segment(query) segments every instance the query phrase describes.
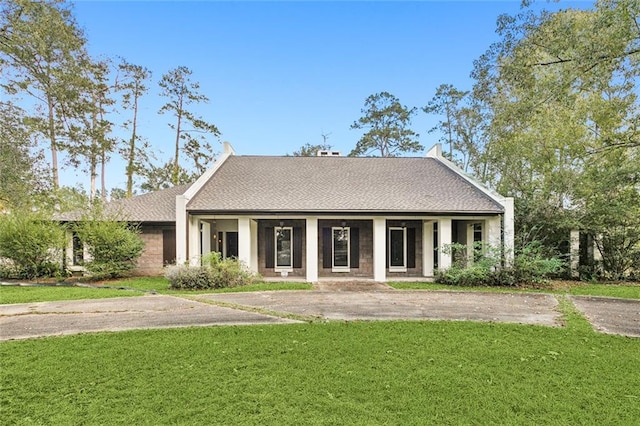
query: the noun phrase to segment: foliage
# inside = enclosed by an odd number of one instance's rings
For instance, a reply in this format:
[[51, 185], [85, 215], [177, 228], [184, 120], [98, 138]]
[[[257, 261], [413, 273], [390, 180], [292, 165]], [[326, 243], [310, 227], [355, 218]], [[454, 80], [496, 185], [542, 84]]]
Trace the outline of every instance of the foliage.
[[479, 106], [473, 99], [468, 91], [461, 91], [449, 84], [443, 84], [438, 87], [432, 100], [423, 109], [424, 113], [443, 116], [436, 126], [429, 130], [430, 133], [438, 131], [442, 134], [441, 141], [449, 145], [449, 160], [456, 162], [466, 173], [472, 170], [483, 182], [486, 178], [486, 169], [485, 164], [481, 157], [484, 147], [484, 141], [486, 121]]
[[145, 143], [139, 147], [140, 137], [138, 134], [138, 115], [140, 98], [147, 92], [148, 88], [146, 82], [150, 79], [152, 74], [150, 70], [145, 67], [122, 60], [118, 67], [119, 71], [123, 73], [122, 80], [117, 83], [116, 88], [122, 92], [122, 108], [131, 110], [131, 119], [125, 122], [125, 126], [130, 129], [131, 135], [127, 143], [125, 148], [120, 151], [127, 162], [126, 173], [127, 178], [126, 197], [129, 198], [133, 196], [133, 176], [141, 171], [143, 162], [149, 156], [145, 153], [149, 150], [149, 145]]
[[332, 145], [324, 143], [322, 144], [313, 145], [309, 143], [307, 143], [296, 151], [293, 152], [292, 156], [301, 157], [313, 157], [317, 156], [318, 151], [328, 151], [332, 149]]
[[640, 111], [637, 94], [640, 71], [640, 34], [637, 23], [640, 16], [640, 3], [634, 0], [601, 0], [590, 10], [565, 9], [554, 13], [532, 7], [526, 1], [521, 12], [514, 16], [504, 15], [499, 18], [497, 30], [500, 40], [475, 62], [473, 100], [486, 123], [477, 129], [485, 145], [474, 170], [483, 181], [505, 195], [516, 197], [516, 237], [524, 244], [537, 240], [542, 241], [547, 249], [562, 253], [571, 229], [581, 229], [595, 238], [603, 258], [604, 277], [618, 278], [634, 274], [639, 243], [637, 225], [640, 221], [636, 183], [640, 174]]
[[411, 152], [418, 152], [424, 148], [418, 141], [418, 134], [409, 128], [412, 115], [416, 113], [416, 108], [410, 108], [403, 106], [397, 98], [388, 92], [381, 92], [369, 96], [365, 101], [365, 106], [361, 111], [364, 115], [351, 125], [351, 129], [363, 129], [367, 130], [357, 143], [355, 148], [351, 151], [350, 156], [368, 156], [378, 151], [381, 157], [394, 157], [402, 153]]
[[0, 26], [2, 33], [0, 40], [0, 65], [3, 75], [3, 88], [10, 94], [28, 95], [36, 104], [29, 122], [31, 129], [48, 141], [51, 155], [52, 177], [53, 189], [59, 188], [58, 157], [61, 137], [67, 136], [68, 127], [67, 121], [74, 110], [73, 106], [78, 94], [82, 92], [81, 58], [85, 53], [85, 38], [73, 17], [68, 4], [60, 0], [47, 0], [35, 2], [28, 0], [10, 0], [0, 3]]
[[466, 253], [461, 257], [454, 256], [455, 260], [450, 268], [436, 271], [435, 282], [443, 284], [461, 286], [530, 286], [537, 287], [546, 285], [549, 278], [561, 272], [564, 264], [562, 260], [556, 257], [547, 257], [543, 254], [544, 250], [543, 246], [535, 242], [525, 246], [516, 252], [512, 265], [503, 266], [499, 249], [477, 243], [471, 248], [477, 254], [473, 262], [467, 261], [466, 250], [469, 248], [461, 244], [453, 244], [445, 248], [446, 253]]
[[168, 98], [168, 102], [159, 110], [160, 114], [169, 113], [174, 116], [175, 122], [169, 123], [169, 127], [175, 131], [175, 145], [171, 178], [172, 185], [178, 185], [180, 181], [181, 165], [179, 158], [181, 151], [193, 161], [195, 169], [191, 177], [197, 176], [203, 173], [214, 158], [213, 150], [206, 138], [207, 134], [217, 137], [221, 134], [216, 126], [197, 116], [186, 108], [190, 105], [196, 103], [208, 103], [209, 99], [199, 92], [199, 83], [191, 81], [192, 70], [184, 66], [180, 66], [163, 75], [159, 83], [162, 90], [161, 96]]
[[32, 152], [33, 144], [24, 121], [24, 111], [9, 102], [0, 101], [0, 212], [6, 209], [17, 208], [28, 208], [33, 207], [33, 197], [43, 192], [47, 188], [41, 184], [42, 180], [41, 172], [43, 169], [41, 152]]
[[85, 261], [84, 265], [94, 278], [98, 279], [107, 278], [115, 278], [125, 276], [134, 268], [144, 248], [144, 243], [140, 238], [138, 229], [126, 222], [110, 218], [102, 217], [99, 208], [92, 215], [73, 224], [72, 229], [84, 245], [89, 254], [89, 258]]
[[101, 166], [101, 188], [100, 192], [102, 201], [106, 201], [106, 184], [105, 179], [106, 163], [110, 155], [115, 149], [116, 141], [110, 135], [113, 123], [106, 119], [108, 108], [116, 102], [111, 97], [113, 86], [109, 81], [110, 63], [106, 61], [95, 62], [86, 56], [82, 61], [81, 76], [83, 80], [82, 90], [73, 104], [75, 121], [70, 127], [69, 140], [63, 144], [68, 154], [67, 161], [77, 169], [83, 169], [88, 173], [90, 180], [89, 199], [94, 200], [97, 193], [97, 185], [98, 167]]
[[66, 243], [65, 233], [58, 224], [37, 214], [26, 211], [15, 211], [8, 213], [0, 214], [0, 261], [3, 265], [0, 269], [0, 275], [11, 278], [22, 278], [31, 279], [35, 278], [59, 276], [61, 272], [63, 253]]
[[220, 253], [216, 252], [212, 252], [203, 257], [201, 264], [199, 266], [181, 265], [169, 266], [164, 276], [169, 280], [171, 289], [182, 289], [193, 290], [206, 289], [229, 288], [251, 284], [257, 281], [258, 277], [250, 272], [246, 266], [240, 260], [233, 258], [228, 258], [222, 259]]

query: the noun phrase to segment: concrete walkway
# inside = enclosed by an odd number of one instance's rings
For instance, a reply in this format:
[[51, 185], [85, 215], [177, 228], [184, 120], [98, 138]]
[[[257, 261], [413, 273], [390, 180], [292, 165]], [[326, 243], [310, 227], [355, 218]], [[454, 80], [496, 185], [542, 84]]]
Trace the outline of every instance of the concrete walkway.
[[[245, 293], [201, 294], [185, 297], [158, 295], [105, 299], [0, 305], [0, 340], [7, 340], [106, 331], [197, 326], [267, 324], [293, 323], [313, 319], [341, 320], [465, 320], [519, 323], [560, 327], [561, 318], [556, 297], [552, 295], [523, 293], [511, 294], [473, 292], [389, 290], [382, 288], [372, 291], [340, 291], [330, 288], [323, 288], [312, 291], [274, 291]], [[575, 296], [570, 298], [592, 323], [596, 329], [605, 332], [640, 337], [640, 301]]]

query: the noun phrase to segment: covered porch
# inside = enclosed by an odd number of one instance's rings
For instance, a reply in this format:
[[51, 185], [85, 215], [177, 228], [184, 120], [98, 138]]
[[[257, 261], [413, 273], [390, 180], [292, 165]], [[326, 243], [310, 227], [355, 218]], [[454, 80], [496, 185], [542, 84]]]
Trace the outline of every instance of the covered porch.
[[[176, 247], [177, 261], [198, 264], [202, 256], [215, 250], [225, 257], [236, 257], [247, 265], [251, 271], [259, 273], [267, 280], [288, 280], [314, 282], [329, 280], [368, 280], [377, 282], [411, 280], [430, 280], [437, 268], [449, 268], [453, 261], [451, 250], [443, 249], [454, 243], [469, 245], [478, 242], [496, 247], [502, 247], [503, 234], [506, 242], [514, 230], [503, 227], [502, 214], [486, 215], [409, 216], [405, 215], [221, 215], [185, 212], [183, 226], [176, 227]], [[473, 261], [473, 252], [462, 254]]]

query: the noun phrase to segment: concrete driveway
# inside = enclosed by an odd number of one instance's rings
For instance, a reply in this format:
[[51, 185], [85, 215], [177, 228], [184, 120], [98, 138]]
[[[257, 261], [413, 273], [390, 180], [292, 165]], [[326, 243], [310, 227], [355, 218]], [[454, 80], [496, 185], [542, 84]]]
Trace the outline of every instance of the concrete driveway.
[[[8, 305], [0, 305], [0, 340], [7, 340], [106, 331], [197, 326], [268, 324], [293, 323], [312, 319], [347, 320], [465, 320], [518, 323], [551, 326], [560, 326], [561, 315], [556, 309], [558, 302], [552, 294], [513, 294], [436, 291], [399, 291], [393, 290], [344, 292], [322, 290], [318, 291], [277, 291], [199, 295], [184, 297], [160, 295], [106, 299], [48, 302]], [[584, 312], [598, 330], [640, 337], [640, 301], [628, 301], [618, 299], [573, 297], [573, 302]], [[606, 322], [610, 315], [602, 314], [602, 303], [607, 303], [606, 312], [614, 312], [613, 306], [619, 307], [616, 321], [623, 326], [616, 328]]]
[[0, 305], [0, 340], [21, 339], [36, 337], [64, 335], [91, 332], [199, 326], [230, 325], [275, 324], [297, 322], [292, 320], [213, 305], [172, 296], [156, 295], [147, 296], [71, 301], [45, 302], [24, 304]]

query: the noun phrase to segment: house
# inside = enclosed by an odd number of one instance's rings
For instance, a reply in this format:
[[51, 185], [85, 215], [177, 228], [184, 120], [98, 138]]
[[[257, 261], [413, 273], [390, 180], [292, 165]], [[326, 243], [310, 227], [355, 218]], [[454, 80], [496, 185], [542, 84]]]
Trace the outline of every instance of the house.
[[189, 261], [195, 264], [202, 255], [216, 250], [226, 257], [237, 257], [266, 278], [289, 277], [314, 283], [320, 279], [342, 277], [383, 281], [395, 279], [432, 277], [435, 269], [449, 267], [452, 261], [451, 254], [441, 249], [453, 242], [468, 244], [479, 241], [503, 247], [508, 254], [513, 247], [514, 223], [513, 199], [503, 197], [484, 187], [442, 156], [440, 144], [431, 149], [424, 158], [383, 158], [343, 157], [330, 152], [318, 157], [236, 156], [230, 144], [225, 143], [223, 153], [213, 166], [194, 183], [110, 203], [109, 208], [118, 210], [131, 221], [140, 223], [146, 249], [139, 261], [139, 273], [158, 273], [164, 264]]

